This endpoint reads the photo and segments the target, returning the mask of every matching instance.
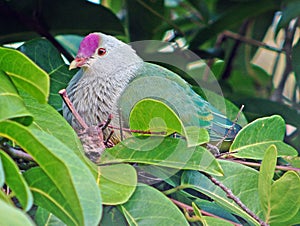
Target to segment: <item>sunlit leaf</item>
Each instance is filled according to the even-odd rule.
[[[6,73],[10,78],[13,82],[16,87],[25,91],[35,97],[39,102],[44,103],[47,101],[49,92],[49,78],[46,72],[39,68],[36,64],[23,54],[20,52],[12,49],[4,48],[0,47],[0,69]]]
[[[125,164],[116,164],[118,165],[104,166],[100,167],[99,187],[100,187],[101,194],[104,204],[109,205],[114,205],[121,204],[127,202],[135,190],[137,183],[137,175],[135,169],[131,165]]]
[[[275,145],[278,152],[278,156],[296,156],[297,152],[294,148],[283,142],[283,140],[285,133],[285,124],[283,119],[279,115],[257,119],[246,126],[239,132],[230,148],[230,152],[238,152],[232,155],[238,157],[256,159],[262,159],[264,155],[265,150],[271,145]]]
[[[11,206],[4,202],[0,199],[0,210],[1,208],[0,214],[1,224],[4,225],[23,226],[33,226],[35,225],[29,216],[28,216],[23,212],[20,210],[16,208]]]
[[[15,87],[12,82],[9,78],[4,72],[0,70],[0,78],[1,82],[0,91],[0,121],[4,120],[9,119],[28,125],[32,122],[33,118],[26,108],[24,102],[20,96],[19,95]]]
[[[28,211],[32,206],[33,202],[33,198],[28,186],[25,180],[21,174],[15,162],[4,152],[0,152],[0,158],[3,165],[3,167],[5,175],[5,182],[14,193],[17,198],[25,211]]]
[[[185,127],[180,119],[172,109],[162,102],[157,100],[151,99],[144,99],[136,103],[130,114],[130,128],[133,130],[137,130],[155,132],[160,132],[166,136],[171,134],[176,133],[183,135],[186,139],[189,146],[194,146],[209,142],[209,136],[207,130],[203,128],[199,128],[192,126]]]
[[[127,220],[129,225],[189,225],[187,221],[182,213],[167,197],[157,190],[147,185],[143,184],[138,184],[137,188],[132,197],[125,204],[121,205],[121,209]]]
[[[222,170],[215,158],[208,150],[200,146],[189,148],[184,140],[180,139],[157,137],[140,138],[136,137],[127,139],[112,148],[106,149],[101,158],[101,164],[105,164],[121,162],[134,162],[167,167],[178,169],[191,169],[198,170],[216,175],[222,175]]]
[[[76,220],[77,224],[95,224],[100,220],[101,214],[101,199],[99,190],[95,180],[84,162],[82,162],[74,152],[53,136],[34,128],[30,129],[12,121],[4,121],[0,123],[0,136],[3,136],[12,140],[22,147],[26,152],[32,156],[42,169],[42,173],[52,181],[53,187],[50,185],[45,184],[41,181],[37,181],[43,184],[37,186],[46,186],[47,189],[53,190],[54,185],[66,201],[63,203],[69,206],[72,211],[68,211],[68,215],[71,215]],[[31,177],[31,181],[39,180],[37,178]],[[83,185],[82,181],[86,181]],[[85,192],[88,188],[89,192]],[[51,199],[52,203],[55,200]]]

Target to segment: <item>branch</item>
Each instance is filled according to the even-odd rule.
[[[262,220],[254,213],[244,204],[242,202],[238,197],[234,195],[232,191],[219,181],[215,178],[208,174],[204,173],[203,174],[211,180],[215,185],[219,187],[226,193],[227,197],[233,200],[240,208],[257,221],[260,225],[264,226],[268,226],[268,224]]]
[[[10,156],[14,158],[24,159],[25,160],[30,161],[34,161],[34,160],[31,155],[27,154],[29,153],[24,152],[20,149],[18,149],[9,145],[7,142],[1,142],[0,145],[0,149],[2,149],[4,151]]]

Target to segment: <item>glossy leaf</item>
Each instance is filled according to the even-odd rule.
[[[75,35],[59,35],[57,36],[56,37],[57,41],[75,58],[75,57],[77,54],[79,47],[81,40],[82,42],[83,36]],[[72,73],[74,73],[73,71]]]
[[[219,162],[222,167],[224,171],[224,176],[220,177],[214,176],[217,180],[221,182],[233,192],[233,194],[237,195],[244,204],[251,210],[255,213],[259,215],[261,211],[261,209],[259,205],[257,185],[258,181],[258,172],[253,169],[236,163],[225,161],[219,161]],[[182,180],[181,184],[190,188],[198,191],[204,194],[214,200],[218,204],[222,207],[252,223],[255,225],[259,225],[256,221],[242,210],[230,199],[226,196],[225,192],[210,181],[207,177],[200,173],[196,171],[184,171],[182,175]]]
[[[35,225],[29,216],[28,217],[25,213],[18,209],[9,205],[0,199],[0,210],[1,208],[0,214],[1,224],[4,225],[23,226],[33,226]]]
[[[73,153],[74,153],[83,161],[88,160],[84,156],[83,148],[81,143],[77,135],[73,129],[61,115],[52,107],[48,104],[41,104],[39,103],[28,95],[22,93],[22,96],[25,102],[27,110],[33,115],[34,119],[34,123],[30,125],[29,129],[36,129],[47,132],[62,142],[71,149]]]
[[[6,73],[10,78],[16,87],[25,91],[30,94],[40,102],[43,103],[47,102],[49,91],[49,78],[46,72],[45,72],[40,68],[32,61],[30,59],[20,52],[12,49],[4,48],[0,47],[0,69]]]
[[[273,181],[274,172],[277,160],[277,153],[276,146],[272,145],[266,150],[260,169],[259,177],[258,182],[258,187],[260,203],[263,212],[265,217],[269,212],[270,204],[272,194],[271,193],[271,189]]]
[[[67,66],[58,51],[48,40],[44,39],[36,39],[24,43],[23,45],[19,47],[19,50],[25,54],[39,66],[47,72],[50,78],[50,94],[48,103],[58,110],[62,108],[62,99],[58,92],[62,89],[66,87],[69,81],[74,75],[74,71],[69,71]]]
[[[38,207],[36,213],[35,212],[35,217],[34,219],[37,225],[51,225],[60,226],[64,226],[67,224],[64,224],[61,220],[51,213],[45,209],[40,207]]]
[[[257,119],[246,126],[239,132],[230,148],[230,152],[237,152],[234,156],[243,158],[258,159],[262,159],[264,155],[265,150],[271,145],[275,145],[278,152],[278,156],[297,156],[297,151],[292,147],[283,142],[285,131],[285,124],[283,119],[278,115]]]
[[[147,138],[130,138],[125,140],[112,148],[106,149],[101,158],[101,164],[106,164],[122,162],[134,162],[167,167],[178,169],[191,169],[198,170],[216,175],[222,175],[222,169],[212,154],[206,149],[200,146],[191,148],[188,148],[186,142],[182,139],[156,137],[152,136]]]
[[[120,226],[127,225],[127,224],[126,220],[124,216],[118,208],[114,206],[104,206],[103,211],[103,216],[101,220],[100,225],[104,225]]]
[[[28,186],[16,164],[5,152],[0,151],[0,158],[3,165],[4,172],[5,176],[5,181],[7,185],[11,189],[25,211],[27,211],[32,207],[33,201],[32,193],[30,191]]]
[[[103,200],[103,204],[108,205],[114,205],[121,204],[127,202],[135,190],[137,183],[137,174],[133,166],[126,164],[118,164],[116,165],[104,166],[100,167],[100,177],[99,186],[101,194]]]
[[[271,190],[271,194],[270,205],[268,213],[266,216],[267,222],[270,222],[270,224],[278,222],[284,222],[292,219],[299,212],[300,204],[300,178],[297,173],[292,171],[288,171],[280,178],[273,183]]]
[[[203,128],[199,128],[192,126],[184,127],[183,123],[174,111],[168,106],[164,103],[160,101],[152,99],[143,99],[136,104],[130,113],[130,128],[133,130],[137,130],[155,132],[160,132],[167,136],[174,133],[178,133],[184,136],[187,140],[188,146],[194,146],[209,142],[209,136],[207,130]]]
[[[135,192],[128,202],[120,206],[121,209],[126,218],[129,225],[189,225],[187,221],[182,213],[167,197],[157,190],[147,185],[143,184],[138,184],[137,188]]]
[[[19,95],[18,92],[12,82],[9,78],[4,72],[0,70],[0,78],[1,82],[0,91],[0,121],[4,120],[9,119],[28,125],[32,122],[33,118],[26,108],[24,103],[22,99]]]
[[[75,219],[78,224],[95,224],[100,220],[101,214],[101,199],[99,190],[95,180],[86,165],[65,145],[53,136],[36,129],[30,129],[12,121],[4,121],[0,123],[0,135],[12,140],[22,147],[26,152],[32,156],[42,169],[44,174],[52,181],[56,188],[63,196],[67,200],[64,203],[69,205],[72,211],[68,213]],[[86,183],[82,183],[83,179]],[[85,192],[88,188],[89,192]],[[38,178],[31,178],[34,180]]]
[[[75,208],[69,205],[72,204],[65,198],[61,191],[54,189],[57,186],[53,182],[40,168],[36,167],[26,171],[24,175],[29,185],[34,197],[35,204],[51,212],[61,219],[65,224],[70,225],[74,225],[78,224],[78,220],[71,209]]]

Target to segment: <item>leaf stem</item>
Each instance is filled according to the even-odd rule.
[[[240,160],[232,159],[225,159],[225,160],[234,162],[249,166],[258,167],[262,166],[261,165],[261,163],[249,162],[244,161]],[[283,166],[277,165],[276,164],[275,169],[280,170],[286,171],[290,170],[298,172],[300,172],[300,168],[289,166]]]
[[[173,203],[182,209],[188,212],[194,212],[194,211],[193,207],[176,200],[171,198],[169,198]],[[235,226],[242,226],[242,224],[238,224],[229,220],[225,219],[213,214],[203,210],[200,210],[203,215],[212,217],[226,221],[234,225]]]
[[[264,226],[268,226],[268,224],[262,220],[253,212],[243,203],[242,202],[238,197],[234,195],[232,191],[219,181],[215,178],[208,174],[204,173],[203,173],[206,177],[212,181],[215,185],[219,187],[226,193],[227,197],[231,199],[243,210],[254,219],[261,225]]]
[[[178,186],[164,191],[162,192],[166,195],[169,195],[178,191],[181,190],[188,188],[190,188],[190,186],[188,185],[180,185]]]

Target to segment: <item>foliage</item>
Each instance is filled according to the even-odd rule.
[[[159,0],[155,1],[135,0],[117,1],[107,0],[98,5],[83,0],[47,1],[0,1],[0,43],[0,103],[0,221],[6,225],[98,225],[170,225],[174,224],[185,225],[300,225],[300,186],[298,153],[300,149],[299,84],[299,41],[295,31],[298,26],[299,0],[282,2],[274,0],[257,1]],[[187,47],[206,61],[220,84],[226,98],[226,110],[218,109],[233,119],[238,115],[238,108],[230,100],[238,106],[245,105],[244,114],[240,115],[239,123],[244,126],[232,143],[224,143],[221,149],[229,152],[215,156],[211,152],[211,145],[206,146],[209,136],[205,129],[187,127],[182,119],[164,103],[158,100],[146,99],[136,104],[129,117],[131,127],[135,135],[104,151],[99,166],[92,163],[85,155],[77,135],[60,114],[62,101],[57,91],[66,87],[74,72],[68,70],[65,62],[75,55],[82,36],[93,31],[99,31],[116,35],[126,41],[165,39],[177,42],[178,47]],[[262,48],[272,52],[274,59],[271,70],[258,64],[257,57]],[[279,46],[266,45],[264,37],[273,29],[274,39],[280,39],[283,44]],[[208,91],[204,94],[216,107],[220,98]],[[203,90],[188,76],[180,74],[192,84],[195,91],[202,94]],[[145,134],[141,132],[148,131],[165,131],[167,136]],[[20,41],[17,50],[3,45]],[[282,13],[279,22],[272,22],[276,12]],[[278,67],[281,55],[285,56],[283,69]],[[175,133],[180,135],[180,139],[168,135]],[[286,133],[286,128],[292,128],[292,132]],[[159,116],[163,121],[155,121]]]

